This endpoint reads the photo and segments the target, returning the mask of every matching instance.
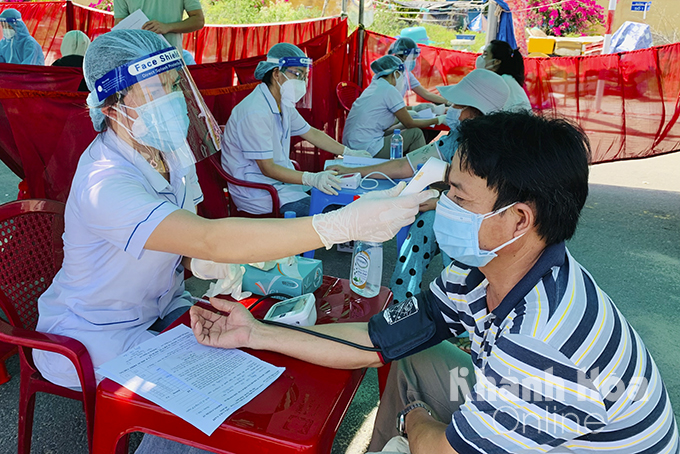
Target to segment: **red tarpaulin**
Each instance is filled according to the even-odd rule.
[[[206,25],[202,30],[184,35],[183,47],[193,53],[197,63],[227,62],[265,54],[272,45],[282,41],[296,44],[308,41],[335,27],[344,21],[339,17],[329,17],[301,21],[271,24],[237,25]],[[75,29],[83,31],[92,39],[110,30],[114,24],[113,13],[87,7],[70,2],[0,2],[0,11],[11,7],[19,11],[30,32],[42,47],[47,66],[61,57],[60,48],[62,37],[68,30]]]

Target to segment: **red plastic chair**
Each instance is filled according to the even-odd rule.
[[[345,110],[349,111],[356,100],[362,93],[363,89],[353,82],[345,81],[339,83],[336,87],[336,94],[340,103]]]
[[[214,168],[225,181],[230,185],[266,190],[270,194],[273,209],[270,213],[260,214],[258,215],[239,210],[230,196],[229,199],[229,206],[230,216],[235,217],[262,218],[269,218],[273,217],[277,218],[284,217],[280,211],[280,202],[276,188],[272,185],[261,183],[250,182],[236,178],[228,174],[221,165],[221,153],[215,153],[209,158]],[[292,161],[296,170],[299,170],[298,162]]]
[[[0,206],[0,306],[4,311],[10,323],[0,321],[0,341],[19,346],[20,364],[20,391],[18,449],[19,454],[30,454],[30,449],[36,392],[44,392],[83,401],[87,424],[88,446],[92,447],[92,437],[96,383],[92,362],[86,348],[78,341],[64,336],[34,332],[38,320],[37,304],[38,297],[47,289],[61,265],[63,258],[64,204],[56,201],[31,199],[11,202]],[[63,354],[73,363],[78,373],[83,392],[56,385],[44,379],[33,363],[32,352],[34,348]]]

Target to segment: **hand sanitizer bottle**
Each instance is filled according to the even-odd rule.
[[[350,289],[361,296],[368,298],[379,295],[381,285],[383,256],[382,243],[355,241],[355,246],[352,261],[352,265],[350,275]]]

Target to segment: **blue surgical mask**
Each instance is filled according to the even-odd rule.
[[[454,202],[444,193],[437,204],[433,228],[437,242],[442,251],[457,261],[471,267],[482,267],[486,265],[497,256],[496,252],[520,238],[522,235],[518,236],[490,251],[480,249],[478,236],[482,221],[511,208],[515,203],[495,211],[485,214],[477,214],[464,209]]]
[[[411,72],[415,69],[416,63],[415,59],[410,59],[409,57],[404,63],[405,67],[407,71]]]
[[[138,113],[138,118],[133,120],[131,134],[140,144],[152,147],[164,153],[170,153],[181,148],[185,145],[190,121],[188,115],[186,100],[182,92],[174,92],[153,100],[137,108],[126,107]]]
[[[462,110],[456,108],[450,107],[447,112],[446,117],[446,124],[451,130],[455,130],[460,124],[460,117]]]

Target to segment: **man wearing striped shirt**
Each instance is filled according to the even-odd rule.
[[[589,274],[571,256],[563,243],[573,235],[588,192],[589,141],[581,130],[567,122],[520,113],[497,113],[461,123],[459,146],[448,175],[449,190],[438,202],[434,229],[440,248],[455,260],[422,295],[386,309],[367,324],[341,324],[312,327],[314,331],[348,340],[369,348],[361,349],[256,322],[241,305],[214,300],[213,304],[227,316],[211,314],[199,308],[192,308],[192,326],[199,341],[208,345],[272,350],[325,366],[340,368],[375,366],[395,360],[380,405],[370,450],[389,449],[424,454],[439,453],[509,453],[540,452],[563,453],[678,453],[678,435],[672,408],[658,370],[641,339]],[[464,354],[447,339],[467,332],[471,339],[471,355]]]

